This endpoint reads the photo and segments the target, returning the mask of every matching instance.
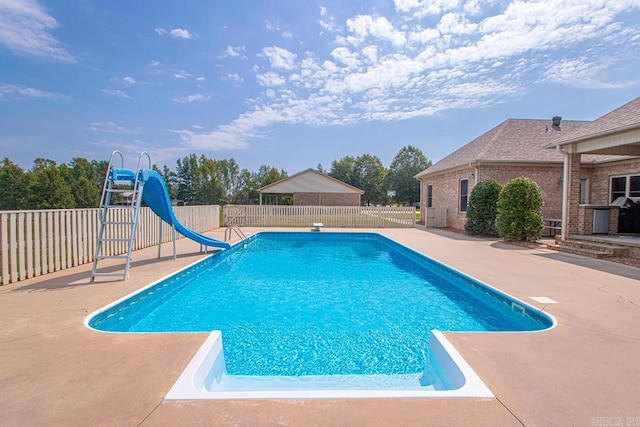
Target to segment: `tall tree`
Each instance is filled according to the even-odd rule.
[[[412,146],[405,146],[397,153],[391,163],[387,177],[386,184],[387,190],[395,190],[395,201],[399,203],[408,203],[411,205],[420,199],[420,182],[413,177],[431,165],[431,161],[426,158],[420,149]]]
[[[0,161],[0,210],[15,210],[24,208],[24,201],[27,191],[27,177],[22,169],[6,157]]]
[[[252,174],[251,180],[255,188],[256,199],[259,198],[258,190],[263,187],[281,180],[288,176],[286,171],[282,170],[279,171],[274,167],[266,165],[261,165],[256,173]],[[279,197],[279,204],[291,204],[292,200],[290,196],[285,197]]]
[[[240,172],[238,176],[238,188],[232,198],[231,202],[235,204],[258,204],[258,196],[257,187],[252,180],[252,173],[247,169],[243,168]]]
[[[199,158],[198,171],[198,182],[196,192],[197,203],[206,205],[221,204],[225,204],[226,194],[220,179],[220,172],[217,161],[203,155]]]
[[[196,154],[191,154],[188,156],[177,160],[176,177],[176,196],[179,203],[186,205],[196,204],[197,195],[196,195],[198,179],[198,160]]]
[[[355,184],[350,184],[364,191],[363,197],[367,204],[383,203],[387,200],[386,191],[383,186],[387,171],[378,157],[369,154],[365,154],[355,159],[354,164]]]
[[[62,176],[55,161],[48,159],[39,158],[34,161],[34,166],[28,173],[29,178],[27,202],[28,209],[66,209],[75,207],[75,201],[69,186]]]
[[[240,177],[240,169],[235,160],[233,158],[229,159],[219,160],[216,163],[216,174],[223,188],[225,196],[225,202],[235,200],[242,184]]]
[[[354,165],[356,159],[352,156],[346,156],[339,160],[334,160],[331,165],[331,169],[328,175],[336,179],[353,186],[357,186],[356,183]]]
[[[84,158],[73,158],[69,165],[61,164],[59,168],[61,173],[70,188],[75,201],[76,208],[93,208],[98,207],[100,200],[100,196],[102,181],[98,175],[99,173],[95,165]]]
[[[153,168],[157,173],[161,175],[164,181],[171,200],[176,200],[176,173],[170,170],[168,166],[164,165],[162,171],[157,165],[153,165]]]

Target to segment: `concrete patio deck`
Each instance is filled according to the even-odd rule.
[[[91,264],[2,287],[0,291],[0,425],[5,426],[210,426],[265,426],[288,425],[304,426],[521,425],[609,425],[640,426],[640,269],[589,258],[547,250],[506,245],[491,239],[476,239],[444,231],[417,229],[371,229],[543,309],[554,316],[559,324],[551,330],[535,333],[449,333],[445,334],[495,395],[496,399],[394,399],[203,401],[163,402],[163,398],[205,339],[207,334],[109,334],[86,329],[82,321],[91,312],[204,256],[198,252],[198,245],[185,239],[178,241],[178,260],[171,259],[171,245],[166,243],[161,261],[156,259],[157,247],[135,252],[129,280],[88,283]],[[530,299],[533,295],[555,299],[559,304],[542,305]],[[224,228],[207,234],[222,239]],[[247,234],[258,230],[244,229]]]

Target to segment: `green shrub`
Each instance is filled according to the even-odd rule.
[[[467,209],[465,228],[466,232],[471,235],[479,234],[486,235],[497,235],[495,224],[497,213],[497,203],[500,192],[502,188],[498,182],[492,179],[487,179],[478,183],[471,192]]]
[[[534,241],[541,238],[544,223],[541,213],[541,209],[543,205],[543,200],[541,192],[537,184],[528,178],[522,177],[518,177],[508,182],[501,191],[498,199],[497,208],[496,226],[499,236],[506,239],[523,241],[528,240]]]

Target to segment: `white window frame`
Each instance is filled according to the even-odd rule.
[[[433,207],[433,184],[427,184],[426,199],[426,207],[429,208]]]

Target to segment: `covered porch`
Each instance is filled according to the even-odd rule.
[[[576,236],[585,237],[589,235],[602,236],[614,236],[619,234],[619,223],[623,215],[627,214],[628,205],[640,194],[640,166],[640,162],[637,156],[640,156],[640,97],[584,126],[551,144],[564,154],[562,221],[562,241]],[[606,165],[616,164],[615,168],[610,166],[605,167],[595,163],[591,165],[592,169],[602,168],[602,172],[595,175],[594,182],[585,185],[584,173],[580,157],[584,154],[590,154],[621,157]],[[589,203],[589,185],[592,189],[591,193],[598,196],[595,203]]]

